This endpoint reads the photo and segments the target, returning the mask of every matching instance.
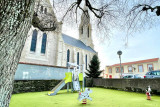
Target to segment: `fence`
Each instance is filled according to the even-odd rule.
[[[138,92],[136,91],[145,92],[145,91],[149,85],[150,87],[151,85],[151,89],[154,90],[151,92],[155,93],[160,92],[160,79],[106,79],[98,78],[94,78],[93,81],[93,86],[96,86],[108,88],[118,89],[132,91]]]

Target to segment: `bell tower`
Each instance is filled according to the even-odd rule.
[[[93,50],[94,48],[94,47],[92,39],[92,27],[90,21],[90,17],[88,11],[88,7],[85,5],[83,9],[84,9],[85,13],[84,11],[81,16],[81,21],[79,27],[79,38],[86,46],[90,46]]]

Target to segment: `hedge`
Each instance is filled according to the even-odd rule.
[[[13,91],[14,95],[16,93],[31,92],[35,92],[46,91],[52,90],[52,88],[53,88],[62,80],[15,80],[14,83],[14,87]]]

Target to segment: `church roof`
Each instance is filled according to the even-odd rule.
[[[96,52],[96,51],[89,46],[86,46],[83,42],[79,40],[69,36],[65,34],[62,34],[63,39],[65,43],[79,48],[87,50],[91,52],[97,53]]]

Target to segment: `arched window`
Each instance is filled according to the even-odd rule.
[[[79,65],[79,52],[77,52],[77,65]]]
[[[41,13],[43,13],[43,6],[41,6]]]
[[[90,30],[88,25],[88,38],[89,38],[90,31],[89,30]]]
[[[68,48],[67,53],[67,62],[70,60],[70,50]],[[69,64],[67,63],[67,67],[68,65]]]
[[[47,8],[45,8],[44,13],[47,14]]]
[[[31,51],[35,52],[36,48],[37,36],[37,30],[34,30],[32,36],[31,44],[30,51]]]
[[[85,57],[86,69],[87,71],[87,54]]]
[[[41,49],[41,53],[45,54],[46,48],[47,35],[46,33],[43,33],[42,42]]]

